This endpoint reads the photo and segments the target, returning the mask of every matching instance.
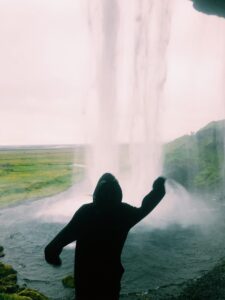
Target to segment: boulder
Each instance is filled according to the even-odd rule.
[[[17,284],[17,278],[16,274],[12,274],[0,279],[0,292],[3,293],[14,293],[18,290],[19,286]]]
[[[66,276],[66,277],[62,279],[63,286],[67,288],[75,288],[74,281],[74,277],[70,275]]]
[[[48,300],[48,298],[36,290],[27,288],[24,289],[18,293],[18,296],[23,296],[33,300]]]
[[[10,265],[4,264],[0,262],[0,293],[15,293],[18,289],[19,288],[17,284],[17,273]]]
[[[0,300],[48,300],[48,298],[36,290],[31,289],[24,287],[19,288],[17,284],[17,272],[10,265],[4,264],[0,261]]]
[[[23,296],[20,296],[16,294],[0,294],[0,300],[33,300],[29,297]]]
[[[4,265],[1,261],[0,263],[0,279],[1,279],[9,275],[13,274],[17,274],[17,271],[13,269],[11,265],[5,264]]]

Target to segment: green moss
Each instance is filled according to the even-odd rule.
[[[19,296],[25,296],[32,299],[33,300],[48,300],[48,298],[36,290],[31,289],[27,288],[23,290],[18,293]]]
[[[33,300],[32,298],[24,296],[20,296],[16,294],[10,294],[12,295],[4,294],[0,294],[0,300]]]
[[[13,284],[17,283],[17,275],[15,274],[12,274],[5,276],[2,278],[0,278],[0,282],[4,284],[6,284],[13,283]]]
[[[62,284],[63,282],[64,287],[69,288],[75,288],[74,281],[74,277],[70,275],[66,276],[66,277],[62,279]]]
[[[4,264],[0,262],[0,293],[14,293],[18,290],[17,279],[16,271],[10,265]]]
[[[194,134],[186,135],[167,144],[164,148],[164,173],[166,177],[171,178],[182,184],[184,186],[190,191],[203,193],[218,192],[218,190],[224,191],[225,170],[223,169],[225,159],[224,154],[224,149],[225,137],[224,133],[225,129],[225,120],[216,122],[212,122]]]
[[[17,278],[16,274],[10,274],[0,279],[0,292],[9,293],[15,293],[18,289],[19,288],[17,284]]]
[[[1,279],[6,276],[13,274],[14,274],[18,273],[13,269],[11,265],[3,264],[1,261],[0,264],[0,279]]]
[[[36,290],[31,289],[27,288],[20,288],[17,284],[17,272],[10,265],[4,264],[0,262],[0,300],[48,300],[48,298]]]
[[[72,148],[30,149],[2,150],[0,157],[0,174],[1,178],[0,187],[0,207],[11,205],[24,200],[36,199],[54,195],[66,190],[76,181],[80,180],[84,174],[84,168],[74,166],[75,163],[84,164],[84,147],[77,147],[76,149]]]

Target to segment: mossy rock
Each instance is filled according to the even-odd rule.
[[[15,274],[11,274],[9,275],[8,275],[2,278],[0,278],[0,288],[1,286],[16,285],[17,281],[17,275]]]
[[[28,299],[37,300],[48,300],[48,298],[36,290],[31,289],[27,288],[24,289],[17,294],[20,296],[24,296],[30,298]]]
[[[5,265],[7,264],[0,263],[0,293],[13,293],[17,292],[18,288],[17,281],[17,277],[16,273],[18,273],[9,265]]]
[[[62,284],[63,282],[64,287],[69,288],[75,288],[74,281],[74,277],[70,275],[66,276],[66,277],[62,279]]]
[[[17,284],[17,272],[10,265],[4,264],[0,262],[0,300],[48,300],[48,298],[39,292],[35,290],[27,288],[20,288]]]
[[[17,274],[17,272],[13,269],[11,265],[3,264],[1,261],[0,264],[0,279],[1,279],[9,275],[13,274]]]
[[[14,293],[18,291],[18,287],[19,288],[17,284],[13,284],[1,285],[0,283],[0,293],[7,293],[11,294],[9,293]]]
[[[16,294],[10,294],[12,295],[6,294],[0,294],[0,300],[33,300],[29,297],[24,296],[20,296]]]

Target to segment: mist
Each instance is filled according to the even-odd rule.
[[[152,183],[158,176],[163,175],[163,164],[162,147],[165,141],[183,134],[198,130],[208,122],[225,116],[224,109],[222,84],[224,69],[221,63],[225,44],[224,37],[224,21],[215,17],[208,17],[194,11],[191,4],[187,1],[179,2],[174,0],[161,2],[151,1],[137,2],[133,1],[129,6],[127,2],[86,2],[82,10],[83,18],[87,22],[85,26],[86,42],[92,50],[87,56],[90,64],[90,72],[86,77],[88,86],[83,107],[81,134],[88,145],[86,161],[87,176],[84,183],[73,188],[51,207],[43,208],[44,214],[57,220],[67,220],[80,205],[92,201],[91,196],[98,179],[105,172],[112,172],[121,183],[124,193],[124,201],[139,207],[143,198],[151,189]],[[186,227],[195,224],[203,225],[213,221],[213,210],[204,197],[189,194],[185,188],[169,179],[167,185],[167,195],[145,223],[155,227],[165,228],[173,223]],[[127,144],[126,154],[121,158],[121,143]],[[79,137],[75,133],[73,143]]]
[[[216,180],[224,182],[225,166],[219,166],[220,178],[212,167],[214,160],[208,169],[207,163],[211,158],[211,153],[218,151],[215,161],[224,163],[224,139],[218,142],[217,128],[212,123],[204,145],[196,137],[196,157],[192,156],[188,142],[181,137],[195,137],[197,131],[211,122],[225,119],[224,81],[225,19],[212,15],[207,15],[193,8],[193,1],[182,0],[136,0],[34,1],[23,0],[19,3],[12,1],[1,3],[0,17],[4,25],[0,29],[0,37],[3,42],[0,51],[1,70],[0,113],[2,124],[0,145],[5,147],[23,145],[74,145],[73,175],[82,168],[82,180],[74,175],[73,184],[69,189],[53,196],[25,202],[0,210],[1,240],[8,252],[7,260],[18,268],[22,282],[41,290],[54,299],[63,299],[68,292],[62,289],[61,278],[72,271],[72,245],[62,254],[63,264],[56,278],[56,272],[45,265],[42,248],[63,228],[80,206],[93,201],[92,194],[99,178],[105,172],[113,173],[121,185],[123,192],[123,201],[140,208],[143,197],[151,191],[154,180],[159,176],[166,176],[166,195],[158,206],[130,232],[123,254],[123,259],[127,272],[123,280],[123,293],[146,293],[149,289],[162,291],[165,287],[181,287],[184,281],[201,276],[202,272],[212,267],[224,254],[224,191],[217,189]],[[183,168],[194,170],[196,177],[190,171],[183,184],[179,167],[175,181],[171,170],[165,168],[165,145],[169,142],[174,143],[170,149],[170,162],[174,167],[180,159]],[[213,175],[208,188],[211,193],[195,189],[208,180]],[[200,146],[207,146],[204,155],[200,152]],[[76,156],[76,147],[85,152]],[[198,158],[200,165],[193,165]],[[84,162],[78,159],[84,154]]]

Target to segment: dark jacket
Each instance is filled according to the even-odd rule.
[[[165,194],[164,179],[158,179],[152,191],[144,197],[141,207],[137,208],[122,202],[122,191],[117,180],[110,174],[104,174],[100,179],[96,187],[93,197],[93,203],[83,205],[74,215],[70,222],[64,228],[48,245],[45,249],[45,257],[48,262],[54,264],[60,263],[59,256],[64,246],[76,240],[75,261],[74,276],[75,280],[76,296],[85,295],[85,293],[91,292],[92,297],[101,293],[113,294],[114,292],[118,293],[120,289],[120,281],[124,270],[121,263],[121,253],[129,231],[137,223],[150,213],[154,207],[158,204]]]

